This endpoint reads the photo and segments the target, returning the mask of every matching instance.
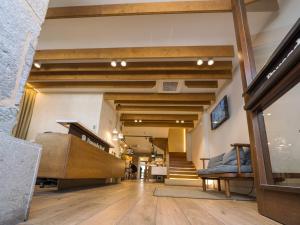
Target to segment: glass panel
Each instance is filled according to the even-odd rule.
[[[284,0],[280,1],[269,1],[266,5],[265,3],[264,9],[273,9],[273,11],[265,12],[262,13],[259,9],[262,5],[264,1],[257,1],[257,3],[249,4],[247,7],[247,13],[252,42],[253,49],[257,71],[260,71],[279,44],[298,19],[299,15],[300,7],[299,0],[291,0],[289,1]],[[279,9],[275,10],[277,3]]]
[[[300,186],[300,83],[299,83],[276,101],[263,112],[268,144],[274,183],[278,185],[293,186]]]

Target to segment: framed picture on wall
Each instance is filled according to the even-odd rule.
[[[213,110],[210,115],[211,119],[211,129],[213,130],[217,128],[224,122],[229,118],[228,101],[227,96],[226,94],[223,98],[217,105]]]

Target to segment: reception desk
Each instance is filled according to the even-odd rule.
[[[44,133],[38,135],[36,139],[37,143],[42,145],[43,147],[42,155],[38,172],[38,178],[57,179],[58,189],[65,189],[69,187],[82,186],[106,182],[107,178],[113,178],[117,179],[124,176],[125,166],[125,161],[120,159],[93,145],[72,134],[50,133]]]

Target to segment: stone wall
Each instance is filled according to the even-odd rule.
[[[0,86],[0,132],[11,133],[16,121],[19,103],[23,93],[24,87],[30,71],[37,43],[38,38],[48,5],[48,0],[3,0],[0,5]]]
[[[0,190],[0,225],[11,225],[19,223],[27,218],[35,182],[42,147],[10,136],[15,124],[21,98],[23,94],[25,84],[30,71],[41,28],[48,6],[48,0],[3,0],[0,4],[0,181],[1,185]]]

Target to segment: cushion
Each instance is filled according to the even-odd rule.
[[[208,164],[208,168],[212,168],[222,164],[223,157],[225,153],[222,154],[211,158],[210,159]]]
[[[251,153],[250,148],[247,147],[245,148],[244,149],[245,160],[244,165],[251,165]]]
[[[228,152],[224,154],[222,164],[227,165],[237,165],[236,149],[234,148]],[[242,147],[241,149],[240,147],[239,151],[240,153],[240,157],[241,165],[243,165],[245,161],[245,154]]]
[[[198,170],[198,174],[201,175],[213,174],[230,173],[237,173],[238,171],[237,166],[235,165],[221,165],[213,168],[205,169]],[[241,172],[246,173],[251,173],[252,171],[252,167],[249,165],[242,165],[241,168]]]

